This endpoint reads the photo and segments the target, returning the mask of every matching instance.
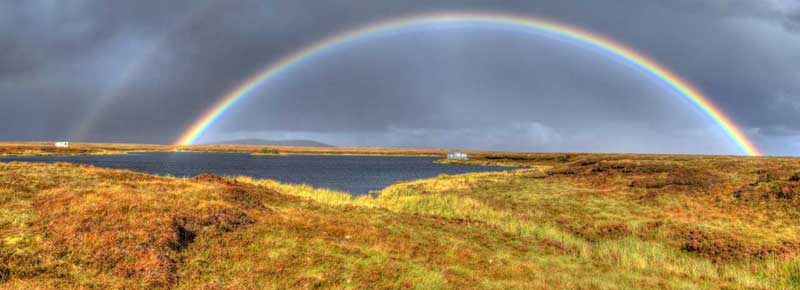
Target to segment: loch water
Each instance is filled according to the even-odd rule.
[[[503,167],[439,164],[434,162],[438,157],[374,156],[320,155],[255,156],[249,154],[227,153],[146,152],[116,155],[0,157],[0,162],[20,161],[29,162],[65,162],[87,164],[105,168],[125,169],[161,175],[169,175],[181,177],[189,177],[205,173],[209,173],[226,176],[240,175],[277,180],[286,183],[301,183],[313,186],[349,192],[355,195],[363,195],[373,191],[382,189],[396,182],[433,177],[442,174],[460,174],[465,173],[510,170],[515,168]]]

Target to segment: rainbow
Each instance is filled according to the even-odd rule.
[[[704,112],[709,117],[725,132],[744,154],[758,156],[762,153],[733,122],[717,107],[695,88],[675,74],[652,60],[621,44],[579,28],[541,19],[503,14],[471,13],[438,13],[418,15],[378,22],[328,37],[311,44],[266,67],[240,84],[224,96],[207,111],[181,136],[175,145],[191,145],[230,108],[264,82],[302,62],[326,51],[359,39],[401,29],[423,25],[452,23],[457,24],[487,24],[514,27],[552,34],[596,48],[627,62],[662,81]]]

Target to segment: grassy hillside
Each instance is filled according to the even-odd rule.
[[[209,175],[180,179],[68,164],[0,163],[0,288],[15,289],[46,288],[76,288],[281,289],[285,288],[538,289],[797,289],[800,283],[800,159],[689,156],[554,154],[479,155],[468,163],[524,165],[529,168],[510,172],[468,174],[401,183],[375,194],[355,199],[344,193],[242,177],[223,178]]]

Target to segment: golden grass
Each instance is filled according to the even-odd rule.
[[[516,171],[466,174],[400,183],[370,195],[355,198],[346,193],[247,177],[200,176],[193,178],[172,178],[68,164],[0,163],[0,289],[61,288],[135,289],[140,288],[227,289],[339,288],[344,289],[389,288],[444,289],[800,289],[800,196],[798,190],[800,163],[796,159],[703,156],[563,154],[483,154],[462,163],[527,166]]]

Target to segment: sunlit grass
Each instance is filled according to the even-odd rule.
[[[388,288],[445,289],[793,289],[800,288],[800,262],[797,258],[798,224],[795,199],[785,198],[795,190],[791,175],[800,171],[792,161],[711,157],[597,155],[573,156],[554,154],[497,159],[504,163],[536,167],[516,171],[454,175],[399,183],[366,196],[353,197],[348,193],[245,177],[172,178],[76,165],[0,163],[0,279],[0,288],[180,288],[185,289]],[[771,183],[767,192],[752,184],[758,179]],[[775,177],[763,177],[760,168],[768,168]],[[469,161],[491,164],[495,159],[476,159]]]
[[[302,185],[288,185],[242,178],[238,180],[278,189],[288,194],[300,196],[335,206],[356,206],[387,209],[394,212],[405,214],[439,216],[463,220],[472,225],[486,224],[510,234],[548,242],[557,242],[566,249],[565,254],[593,262],[597,266],[640,274],[643,280],[653,279],[678,289],[715,288],[721,285],[736,288],[768,288],[792,285],[792,268],[795,262],[780,262],[776,260],[719,263],[691,255],[676,248],[668,233],[661,231],[645,233],[652,238],[644,239],[637,237],[636,232],[620,237],[602,238],[596,241],[586,241],[553,222],[560,218],[579,223],[588,223],[589,229],[608,222],[622,222],[635,231],[646,231],[641,229],[647,222],[660,215],[661,208],[633,202],[623,194],[597,194],[586,188],[573,184],[557,184],[537,178],[526,178],[536,174],[516,172],[499,173],[478,173],[455,176],[442,176],[426,180],[400,183],[383,190],[374,197],[350,198],[348,194],[315,189]],[[734,229],[742,225],[710,220],[708,226],[720,229]],[[678,199],[661,197],[659,204],[671,206],[682,202]],[[520,203],[533,211],[520,211]],[[495,202],[498,197],[507,203]],[[509,203],[509,196],[515,202]],[[616,195],[620,198],[607,198]]]

